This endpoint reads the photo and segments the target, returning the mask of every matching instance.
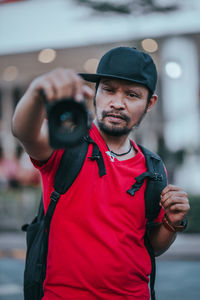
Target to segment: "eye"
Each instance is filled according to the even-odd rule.
[[[113,91],[113,89],[112,88],[107,86],[103,86],[102,89],[107,92],[112,93]]]
[[[137,94],[133,92],[129,92],[127,93],[128,97],[133,98],[139,98],[141,97]]]

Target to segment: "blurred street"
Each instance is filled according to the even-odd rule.
[[[164,255],[157,259],[157,266],[156,289],[157,300],[167,300],[171,299],[176,300],[200,300],[200,235],[179,234],[175,243]],[[23,280],[23,275],[25,252],[25,235],[22,233],[0,233],[0,300],[22,300],[23,298],[22,286]]]

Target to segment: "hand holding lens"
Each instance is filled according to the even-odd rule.
[[[67,146],[74,146],[80,143],[83,137],[88,134],[89,126],[89,115],[86,106],[83,102],[77,102],[72,98],[65,98],[58,101],[51,102],[47,102],[45,95],[43,93],[45,101],[48,119],[49,133],[49,140],[51,147],[56,148],[64,148]]]

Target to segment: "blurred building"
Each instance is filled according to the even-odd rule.
[[[160,5],[176,3],[177,9],[164,13],[158,10],[155,12],[139,14],[132,14],[100,13],[91,8],[71,0],[24,0],[6,4],[1,3],[10,1],[0,1],[0,145],[6,157],[11,158],[15,156],[20,145],[12,135],[10,121],[16,104],[32,79],[54,68],[61,67],[73,68],[78,72],[95,72],[98,61],[104,52],[113,47],[123,45],[136,47],[150,53],[155,61],[159,75],[157,90],[160,100],[154,111],[149,114],[134,134],[137,141],[160,153],[165,160],[171,181],[182,186],[189,192],[200,193],[200,108],[199,93],[200,13],[200,1],[196,0],[156,1]],[[119,0],[114,3],[121,3]]]

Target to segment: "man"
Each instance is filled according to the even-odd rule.
[[[109,50],[102,58],[97,69],[97,74],[81,74],[85,79],[96,83],[95,104],[95,119],[90,130],[90,136],[98,146],[102,154],[106,170],[106,176],[99,177],[97,165],[90,158],[93,150],[90,144],[84,164],[78,176],[66,194],[61,197],[57,206],[52,220],[49,241],[46,278],[44,284],[44,300],[73,299],[80,299],[93,300],[97,299],[108,300],[136,299],[145,300],[149,299],[148,278],[151,271],[151,265],[150,258],[144,245],[144,237],[146,226],[144,195],[146,183],[137,191],[133,197],[126,192],[133,182],[133,178],[138,176],[146,170],[145,158],[139,147],[128,137],[131,130],[140,123],[146,112],[150,111],[157,101],[157,97],[154,93],[157,79],[157,74],[155,65],[150,56],[133,48],[121,47]],[[17,106],[13,119],[13,133],[22,142],[34,165],[40,170],[43,182],[44,206],[46,212],[49,203],[55,174],[64,150],[53,150],[49,144],[45,116],[44,102],[41,96],[41,89],[45,92],[48,101],[58,101],[63,98],[72,97],[78,102],[86,98],[93,98],[93,93],[84,83],[81,77],[71,70],[57,69],[34,80]],[[166,251],[175,239],[177,230],[183,227],[182,223],[189,210],[187,194],[179,187],[169,185],[162,191],[160,203],[162,208],[156,220],[157,226],[150,232],[150,239],[155,252],[158,255]]]

